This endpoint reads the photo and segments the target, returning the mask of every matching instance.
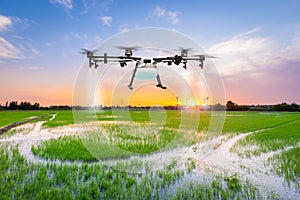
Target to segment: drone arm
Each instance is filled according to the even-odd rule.
[[[168,62],[173,60],[175,58],[173,57],[163,57],[159,58],[153,58],[153,61],[158,62]]]

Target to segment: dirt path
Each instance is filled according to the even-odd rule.
[[[25,124],[34,120],[41,119],[42,119],[48,114],[43,115],[38,117],[33,116],[35,117],[28,118],[25,120],[18,122],[13,123],[4,127],[0,128],[0,135],[7,131],[9,131],[11,129],[21,125]]]

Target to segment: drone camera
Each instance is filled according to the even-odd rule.
[[[151,59],[144,59],[144,63],[146,64],[147,63],[151,63]]]
[[[175,55],[174,58],[174,62],[177,66],[178,65],[180,64],[182,60],[182,56]]]

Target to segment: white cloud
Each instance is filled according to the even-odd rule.
[[[156,6],[153,12],[154,16],[160,17],[165,15],[166,12],[165,9],[161,8],[160,6]]]
[[[124,24],[120,26],[119,29],[119,30],[121,33],[126,32],[130,30],[129,26],[126,24]]]
[[[74,33],[64,34],[64,39],[65,41],[69,41],[73,39],[76,39],[83,40],[87,38],[87,35],[86,34],[82,34],[76,33],[72,32]]]
[[[212,60],[220,73],[225,79],[232,80],[243,79],[243,77],[252,78],[257,81],[260,80],[266,80],[266,78],[272,74],[279,77],[281,75],[276,73],[283,70],[283,67],[291,66],[300,63],[300,59],[299,55],[300,51],[300,31],[296,31],[293,38],[292,37],[288,45],[279,48],[277,42],[270,37],[264,37],[254,36],[253,33],[257,33],[258,29],[254,29],[242,34],[239,34],[227,40],[214,45],[206,50],[208,53],[217,55],[221,58]]]
[[[111,26],[112,18],[111,16],[101,16],[103,17],[99,17],[99,18],[104,26]]]
[[[171,23],[175,25],[176,24],[179,22],[179,18],[180,12],[167,10],[163,8],[158,5],[158,6],[155,7],[154,10],[151,11],[149,16],[148,16],[149,18],[154,17],[160,18],[164,17],[168,19]]]
[[[256,32],[254,29],[245,33],[236,35],[228,40],[214,45],[208,49],[208,53],[219,55],[222,58],[218,59],[214,59],[213,61],[216,65],[218,69],[223,76],[229,76],[236,75],[242,73],[251,73],[255,71],[258,71],[269,64],[271,60],[272,54],[275,50],[273,48],[273,43],[270,38],[264,37],[251,36],[252,33]]]
[[[11,19],[5,16],[0,15],[0,31],[2,31],[6,29],[8,28],[6,27],[9,27],[12,23]]]
[[[63,5],[66,9],[71,10],[73,7],[72,0],[49,0],[50,4],[51,3],[57,4],[55,3]]]
[[[4,59],[15,58],[19,58],[20,50],[20,49],[15,46],[8,41],[4,38],[0,37],[0,58],[6,58]]]
[[[177,24],[179,21],[178,15],[181,13],[178,12],[168,11],[167,13],[168,17],[172,24]]]
[[[45,45],[48,47],[53,47],[57,45],[57,42],[45,42]]]
[[[295,33],[291,42],[292,43],[288,45],[279,52],[279,56],[283,58],[280,59],[286,59],[292,62],[299,61],[300,59],[300,29],[299,31]]]

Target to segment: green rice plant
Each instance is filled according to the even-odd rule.
[[[47,159],[55,160],[56,159],[73,161],[77,160],[88,161],[96,161],[95,157],[92,155],[90,153],[84,146],[79,136],[62,136],[56,139],[52,139],[42,143],[37,146],[32,146],[31,150],[36,156],[43,157]]]
[[[46,121],[43,125],[45,127],[54,127],[67,125],[72,124],[74,123],[73,114],[71,110],[62,110],[54,112],[56,115],[54,119],[50,121],[51,120]]]
[[[221,179],[214,179],[211,184],[206,185],[194,182],[191,182],[186,185],[182,185],[172,193],[163,193],[170,187],[175,184],[184,177],[184,171],[176,169],[174,161],[174,167],[170,167],[165,170],[161,170],[154,172],[150,169],[146,174],[126,174],[128,173],[113,170],[103,165],[95,163],[91,164],[86,163],[69,165],[52,163],[42,164],[34,164],[26,161],[18,152],[18,147],[10,144],[0,144],[0,183],[0,199],[99,199],[177,199],[258,199],[267,198],[276,199],[276,196],[272,194],[268,197],[262,197],[259,191],[248,182],[244,183],[232,176],[227,176],[225,182]]]
[[[274,128],[280,125],[283,125],[287,123],[291,122],[295,120],[299,120],[300,116],[300,113],[269,112],[268,114],[257,112],[227,112],[226,114],[226,118],[223,130],[223,133],[243,133],[253,131],[270,128]]]
[[[237,142],[233,149],[236,149],[237,153],[242,156],[246,154],[249,158],[252,155],[260,155],[261,153],[265,153],[270,151],[274,151],[298,144],[300,141],[300,136],[299,132],[300,128],[300,120],[298,119],[269,129],[254,133],[245,137],[245,138]],[[245,147],[249,147],[254,146],[255,148],[250,149]]]
[[[174,196],[170,196],[173,200],[186,199],[243,199],[280,199],[276,194],[272,193],[266,196],[262,195],[259,190],[248,181],[242,183],[237,179],[233,177],[226,177],[226,183],[227,184],[223,185],[221,180],[216,179],[212,181],[211,185],[192,182],[191,181],[189,185],[179,188]]]
[[[273,157],[269,159],[269,164],[273,165],[273,170],[279,175],[283,176],[286,182],[289,184],[292,182],[297,183],[295,184],[296,188],[300,188],[298,183],[300,182],[300,147],[296,147],[291,149],[290,149],[279,154],[274,155]]]

